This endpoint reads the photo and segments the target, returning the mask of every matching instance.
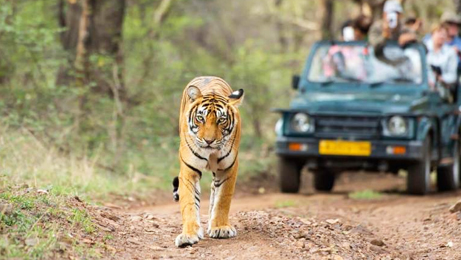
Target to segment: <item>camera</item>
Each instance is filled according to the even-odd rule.
[[[389,27],[389,28],[394,29],[397,27],[398,23],[398,14],[395,12],[391,12],[393,13],[388,13],[387,15],[387,19]]]
[[[343,40],[346,41],[354,41],[355,39],[354,31],[353,27],[349,26],[343,29]]]
[[[442,75],[442,72],[441,67],[432,65],[430,65],[431,68],[434,73],[434,74],[438,75]]]

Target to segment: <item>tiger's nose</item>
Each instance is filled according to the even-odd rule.
[[[208,145],[212,144],[215,140],[216,139],[204,139],[205,141]]]

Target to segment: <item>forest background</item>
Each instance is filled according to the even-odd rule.
[[[76,194],[88,198],[102,198],[108,194],[142,197],[159,189],[171,189],[171,179],[178,174],[177,152],[179,141],[177,132],[180,100],[183,88],[192,78],[202,75],[222,76],[234,89],[243,88],[246,92],[245,101],[240,110],[243,117],[243,132],[240,156],[241,164],[239,182],[244,182],[255,175],[274,175],[275,157],[272,152],[274,145],[274,126],[278,116],[269,111],[274,107],[287,107],[293,93],[290,89],[291,75],[300,72],[310,47],[316,40],[337,38],[340,26],[345,20],[364,14],[380,19],[383,0],[252,0],[240,1],[210,0],[0,0],[0,188],[20,183],[65,194]],[[439,0],[405,0],[405,14],[423,18],[426,33],[445,10],[459,8],[459,1]],[[211,175],[205,174],[207,181],[211,180]]]

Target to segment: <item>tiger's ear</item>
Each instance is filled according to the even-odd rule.
[[[230,96],[227,97],[231,100],[229,100],[229,104],[234,105],[232,106],[238,107],[242,104],[244,97],[244,91],[243,89],[239,89],[239,90],[232,92]]]
[[[194,86],[195,85],[190,85],[187,90],[187,93],[191,100],[194,101],[202,96],[201,92],[198,87]]]

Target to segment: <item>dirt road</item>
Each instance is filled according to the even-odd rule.
[[[392,259],[461,259],[461,214],[449,213],[448,208],[461,197],[461,193],[434,194],[423,197],[409,196],[400,191],[405,183],[403,179],[391,176],[366,175],[351,181],[345,176],[332,194],[314,194],[308,186],[300,194],[292,195],[275,193],[271,194],[237,196],[232,203],[231,214],[231,221],[238,231],[238,237],[221,241],[207,237],[192,247],[179,249],[174,246],[174,239],[180,232],[180,221],[179,204],[173,203],[117,211],[121,216],[111,223],[115,228],[115,238],[111,243],[114,248],[113,258],[124,259],[128,258],[139,259],[176,259],[180,257],[207,259]],[[352,199],[348,197],[349,192],[368,188],[384,191],[383,195],[375,199]],[[208,201],[204,200],[201,205],[202,225],[206,227],[208,205]]]

